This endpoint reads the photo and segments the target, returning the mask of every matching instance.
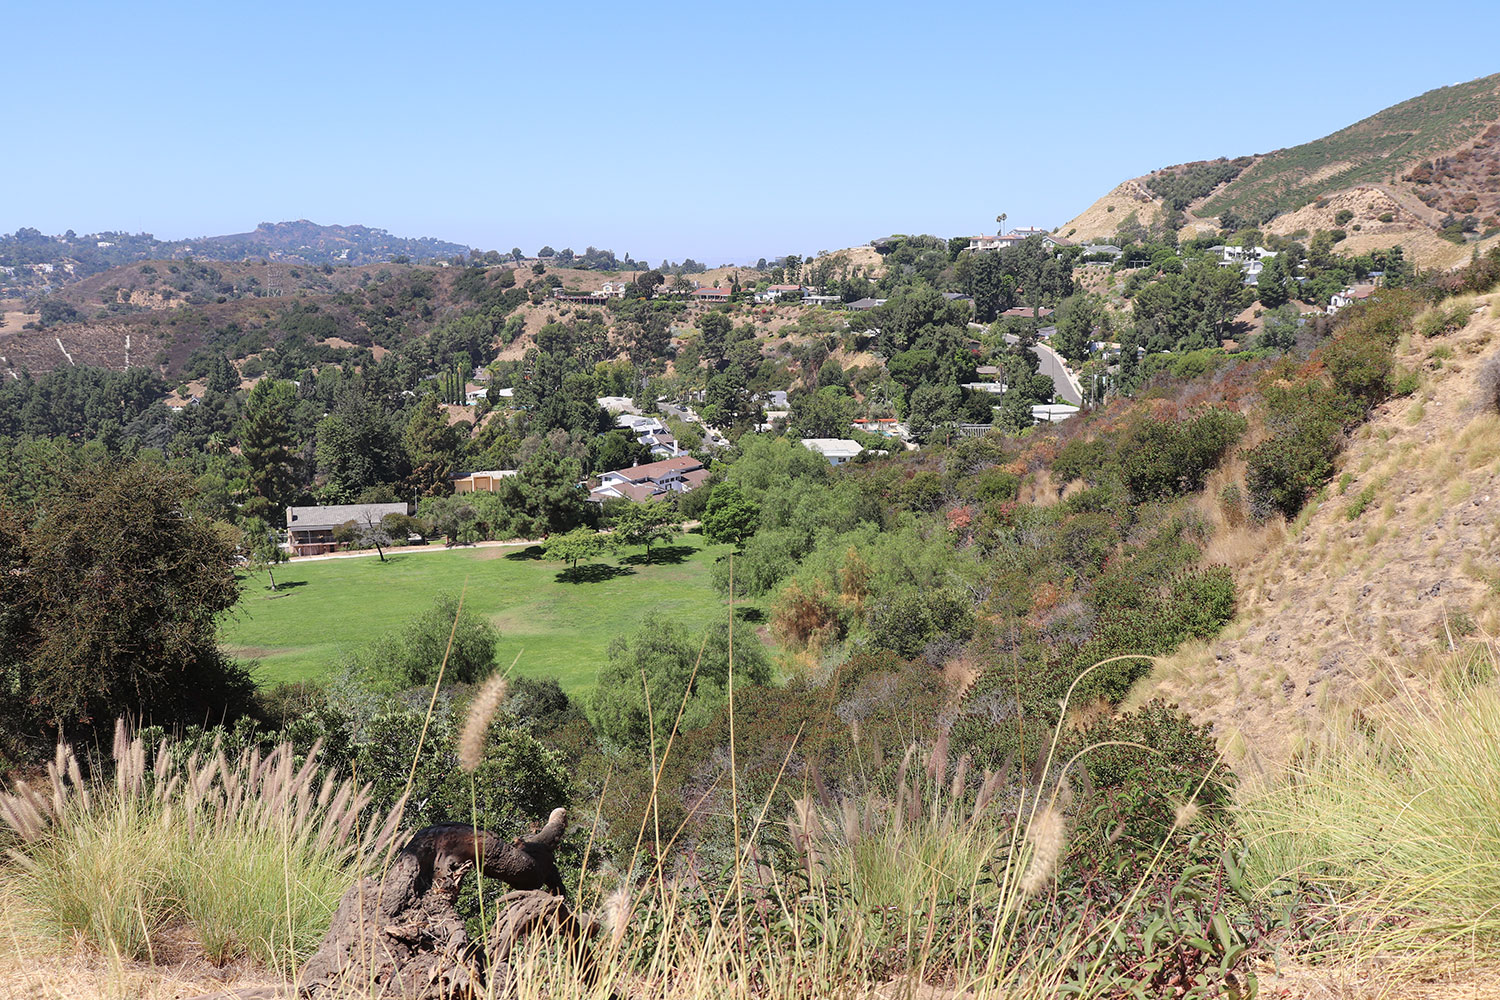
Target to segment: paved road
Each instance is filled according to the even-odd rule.
[[[1052,379],[1055,393],[1064,400],[1076,406],[1082,406],[1083,396],[1080,384],[1068,370],[1062,358],[1049,346],[1043,343],[1038,343],[1032,347],[1033,353],[1037,356],[1039,373]],[[1003,338],[1007,344],[1013,346],[1020,342],[1017,336],[1007,333]],[[971,323],[970,327],[987,328]]]

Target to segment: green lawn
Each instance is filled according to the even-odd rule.
[[[264,573],[243,578],[241,599],[221,629],[220,640],[231,655],[260,662],[259,682],[266,684],[323,677],[335,667],[342,651],[360,646],[426,608],[441,591],[459,591],[468,580],[465,606],[489,618],[502,633],[496,659],[505,667],[521,651],[517,674],[555,677],[570,694],[591,689],[608,643],[617,635],[631,633],[648,611],[660,611],[697,630],[726,609],[725,600],[711,587],[710,566],[729,546],[708,545],[699,535],[689,535],[653,549],[654,563],[642,565],[639,547],[580,567],[582,580],[575,582],[562,578],[563,565],[508,547],[395,554],[382,564],[375,556],[294,563],[276,569],[279,592],[270,592]]]

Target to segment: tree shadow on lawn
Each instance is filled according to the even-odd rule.
[[[566,569],[556,575],[555,580],[560,583],[593,583],[604,582],[621,576],[632,575],[636,572],[632,567],[601,564],[587,564],[572,568]]]
[[[649,561],[644,553],[638,553],[621,559],[620,563],[634,566],[659,564],[674,565],[683,563],[699,550],[691,546],[659,546],[651,549]]]
[[[506,554],[503,558],[513,561],[540,561],[543,557],[543,550],[541,546],[537,545],[532,545],[520,550]]]

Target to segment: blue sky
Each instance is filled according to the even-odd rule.
[[[601,246],[653,260],[691,256],[712,264],[842,247],[894,232],[988,232],[1002,210],[1009,225],[1058,226],[1121,180],[1170,163],[1297,145],[1428,89],[1500,71],[1492,46],[1452,42],[1500,37],[1500,5],[1485,3],[1045,3],[805,4],[372,3],[62,3],[9,5],[0,18],[8,42],[0,73],[7,127],[0,134],[0,229],[150,231],[163,239],[236,232],[281,219],[378,226],[404,236],[432,235],[488,249]]]

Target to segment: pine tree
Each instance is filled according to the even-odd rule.
[[[453,490],[450,481],[459,444],[457,432],[448,422],[435,394],[427,394],[416,405],[405,430],[404,441],[412,470],[410,484],[425,495],[445,495]]]
[[[295,399],[292,383],[266,378],[256,383],[246,401],[239,434],[241,452],[250,468],[248,482],[253,498],[246,506],[246,514],[280,520],[279,514],[295,496],[298,488],[290,422]]]

